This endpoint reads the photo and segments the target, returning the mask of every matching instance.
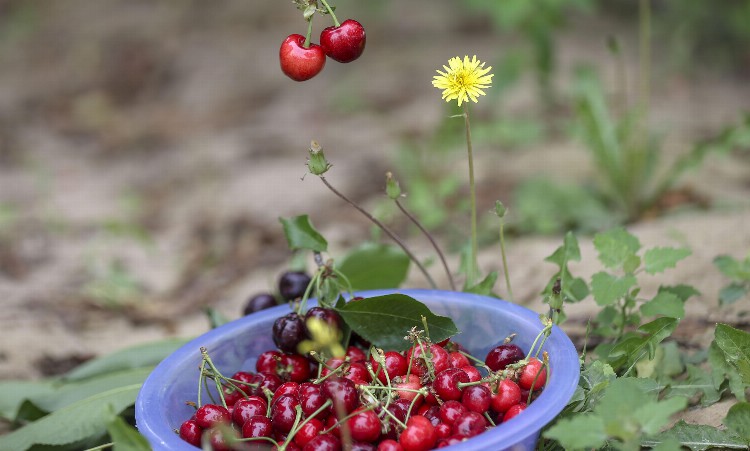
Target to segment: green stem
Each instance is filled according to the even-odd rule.
[[[476,278],[478,270],[477,243],[477,223],[476,200],[475,179],[474,172],[473,155],[468,104],[467,101],[464,105],[464,114],[467,148],[469,172],[470,198],[471,218],[471,253],[469,265],[467,269],[467,286],[472,286]]]
[[[428,239],[438,255],[446,273],[450,285],[452,290],[456,292],[456,287],[444,255],[440,248],[432,236],[422,225],[403,205],[398,199],[394,199],[395,203],[407,218],[411,220]]]
[[[311,42],[312,26],[312,20],[313,16],[312,16],[306,21],[308,22],[308,26],[305,39],[303,46],[305,48],[309,48]]]
[[[504,236],[504,222],[501,218],[500,223],[499,235],[500,243],[504,274],[508,293],[509,300],[514,303],[514,298],[511,286],[511,282],[509,277],[509,273],[506,254],[506,250]]]
[[[354,202],[334,188],[326,179],[324,176],[319,176],[320,179],[333,193],[356,209],[387,234],[401,248],[420,270],[428,281],[428,282],[433,289],[437,289],[437,285],[425,268],[412,252],[408,248],[404,242],[399,237],[380,221]]]
[[[337,18],[334,13],[333,9],[331,8],[326,0],[321,0],[322,3],[330,15],[333,20],[335,26],[339,28],[340,24]]]
[[[651,4],[650,0],[640,0],[639,9],[639,20],[640,24],[639,31],[639,40],[640,78],[639,82],[640,106],[645,124],[648,120],[650,107],[651,45]]]
[[[115,444],[112,442],[104,444],[95,447],[86,449],[85,451],[96,451],[103,450],[109,448],[114,447]]]

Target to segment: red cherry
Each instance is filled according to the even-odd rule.
[[[426,451],[432,449],[435,445],[437,441],[437,435],[434,427],[428,419],[418,415],[414,415],[408,420],[406,429],[402,432],[399,438],[399,442],[405,451]]]
[[[313,439],[304,446],[303,451],[341,451],[341,443],[339,439],[335,436],[330,434],[322,434],[324,435],[319,435]]]
[[[222,406],[211,404],[205,404],[195,412],[195,421],[200,428],[207,429],[218,424],[226,424],[231,423],[232,417],[227,409]]]
[[[472,437],[481,433],[487,428],[487,423],[484,417],[477,412],[469,411],[461,417],[457,419],[453,426],[453,433],[467,437]]]
[[[294,382],[303,382],[310,378],[310,366],[306,358],[298,354],[282,354],[279,359],[279,369],[278,374],[282,377]]]
[[[469,382],[474,382],[478,381],[482,379],[482,375],[476,367],[470,365],[466,366],[460,367],[465,373],[466,372],[469,377]]]
[[[264,372],[277,374],[277,369],[281,355],[280,351],[271,350],[261,353],[256,362],[256,372]],[[235,378],[236,375],[232,377]]]
[[[546,370],[542,362],[535,357],[530,358],[528,363],[522,370],[519,380],[519,387],[526,389],[532,389],[537,390],[543,387],[546,381]]]
[[[482,414],[489,409],[492,395],[490,389],[482,385],[467,386],[463,391],[461,402],[468,410]]]
[[[179,436],[184,440],[190,444],[197,447],[201,448],[201,440],[203,429],[193,420],[187,420],[181,424],[179,431]]]
[[[298,34],[292,34],[285,39],[282,43],[279,54],[281,69],[283,73],[293,80],[298,81],[304,81],[310,79],[322,71],[325,65],[326,55],[322,47],[311,43],[308,48],[304,48],[305,37]]]
[[[404,451],[403,447],[396,441],[391,439],[386,439],[388,440],[384,440],[378,444],[377,451]]]
[[[349,362],[360,362],[366,360],[366,355],[364,351],[359,348],[355,346],[349,346],[346,351],[346,357],[349,357]]]
[[[337,27],[333,26],[325,28],[321,33],[320,38],[320,44],[327,56],[341,63],[347,63],[355,60],[360,57],[364,50],[366,42],[366,36],[364,28],[359,22],[351,19],[347,19]]]
[[[449,353],[449,359],[451,367],[460,368],[471,365],[468,359],[464,354],[459,352],[455,351]]]
[[[509,408],[508,410],[503,417],[503,422],[505,422],[513,418],[526,409],[527,405],[525,403],[521,402]]]
[[[405,357],[400,353],[393,351],[384,352],[385,372],[381,369],[379,364],[372,355],[370,358],[370,362],[377,377],[384,384],[388,383],[387,382],[386,372],[391,381],[395,376],[402,376],[406,374],[408,370],[408,363]]]
[[[380,437],[381,431],[381,423],[376,413],[371,410],[365,410],[367,411],[362,411],[348,419],[348,424],[352,438],[357,441],[368,442],[374,442]]]
[[[409,358],[409,364],[411,367],[411,373],[421,376],[428,372],[426,364],[426,356],[428,352],[431,354],[431,361],[435,375],[446,369],[450,368],[450,361],[447,351],[438,345],[433,344],[428,347],[423,345],[418,345],[407,351]]]
[[[491,403],[491,407],[495,412],[504,413],[512,406],[521,402],[521,390],[516,383],[509,379],[504,379],[498,384],[497,393],[492,396]]]
[[[249,417],[246,422],[242,426],[242,438],[271,437],[273,433],[273,429],[271,420],[263,415],[254,415],[256,416]]]
[[[468,376],[462,369],[454,368],[449,368],[437,374],[433,383],[433,388],[435,392],[443,401],[452,400],[457,400],[461,399],[462,393],[463,390],[457,385],[460,383],[465,383],[469,382]]]
[[[486,365],[493,371],[499,371],[504,369],[508,365],[517,362],[525,357],[525,355],[521,349],[516,345],[512,343],[506,343],[497,346],[491,350],[489,352],[485,359]]]
[[[253,396],[246,399],[241,399],[235,404],[232,413],[232,417],[234,421],[238,426],[242,426],[250,418],[254,416],[265,416],[267,412],[267,401],[257,396]]]
[[[301,447],[303,447],[312,440],[316,437],[324,430],[325,426],[319,419],[315,418],[310,418],[296,433],[293,439],[295,443]]]
[[[398,376],[392,381],[395,388],[404,390],[397,390],[397,393],[400,399],[404,399],[410,402],[414,400],[419,394],[419,397],[416,401],[415,407],[418,407],[423,401],[424,397],[414,390],[418,390],[422,388],[419,377],[414,374],[410,374],[407,376]]]
[[[450,400],[443,403],[440,407],[440,415],[441,421],[445,424],[449,425],[453,425],[457,419],[463,416],[467,411],[466,407],[458,401],[454,400]]]

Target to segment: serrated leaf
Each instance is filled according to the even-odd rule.
[[[597,273],[592,276],[591,291],[595,300],[598,305],[603,306],[611,305],[626,295],[632,286],[636,285],[637,281],[634,275],[626,275],[622,277],[618,277],[602,271]]]
[[[732,283],[720,289],[719,296],[719,304],[722,306],[730,305],[743,298],[748,294],[748,289],[746,286],[736,283]]]
[[[660,286],[658,292],[659,293],[665,292],[670,293],[675,295],[685,303],[690,297],[701,295],[700,291],[689,285],[681,284],[671,286]]]
[[[413,326],[423,330],[422,315],[427,319],[430,337],[433,342],[439,342],[458,333],[458,329],[450,318],[433,314],[427,306],[415,299],[403,294],[390,294],[350,302],[336,310],[353,331],[380,348],[400,351],[408,349],[411,343],[403,338]]]
[[[684,305],[682,300],[674,294],[664,291],[662,291],[649,301],[641,305],[640,310],[644,316],[656,316],[660,315],[675,318],[683,318],[685,313]]]
[[[750,333],[739,330],[725,324],[717,324],[715,331],[715,342],[719,348],[723,351],[727,361],[733,365],[737,370],[742,380],[746,384],[750,384]]]
[[[493,292],[492,291],[496,282],[498,278],[498,271],[493,271],[487,275],[484,279],[475,285],[468,288],[465,292],[477,294],[487,296],[492,296]]]
[[[104,432],[113,412],[117,414],[134,403],[141,384],[133,384],[104,392],[85,399],[58,410],[42,418],[4,436],[0,436],[0,450],[24,451],[36,444],[47,445],[63,445],[80,441],[90,437]]]
[[[599,260],[608,268],[620,268],[630,259],[632,259],[641,247],[639,240],[623,228],[617,228],[595,235],[593,242],[598,253]]]
[[[327,249],[327,241],[314,227],[311,222],[308,215],[302,215],[290,218],[279,218],[289,247],[292,250],[304,249],[316,252],[325,252]]]
[[[721,397],[720,393],[714,385],[711,374],[693,365],[688,365],[687,368],[688,377],[683,380],[669,382],[668,387],[663,397],[668,398],[678,396],[689,398],[700,396],[700,404],[703,406],[709,406],[719,401]]]
[[[714,387],[719,391],[726,380],[729,389],[736,398],[741,400],[745,399],[745,386],[740,376],[732,365],[728,362],[724,353],[717,345],[715,341],[709,346],[708,353],[708,363],[711,371]]]
[[[616,358],[622,356],[626,356],[629,363],[633,363],[646,356],[653,358],[656,347],[659,343],[672,334],[679,321],[675,318],[663,317],[642,325],[637,330],[638,334],[631,335],[613,347],[609,354],[609,358]]]
[[[686,248],[656,247],[646,251],[643,258],[645,266],[645,271],[650,274],[654,274],[662,272],[666,269],[675,267],[677,262],[691,255],[692,251]]]
[[[384,244],[366,243],[353,250],[340,260],[338,268],[349,280],[354,290],[366,290],[384,288],[398,288],[404,281],[408,275],[410,259],[399,247]]]
[[[149,451],[152,449],[146,438],[140,434],[137,430],[125,422],[122,417],[116,416],[107,424],[107,428],[110,438],[113,443],[113,451]]]
[[[55,391],[55,385],[53,381],[0,381],[0,417],[13,421],[16,417],[20,407],[24,401],[32,397],[41,396]]]
[[[676,397],[642,406],[638,408],[633,412],[633,416],[639,420],[641,426],[641,430],[647,435],[652,435],[658,433],[669,421],[671,416],[687,407],[687,399],[682,397]]]
[[[544,437],[556,440],[567,450],[588,449],[601,447],[605,442],[607,437],[604,431],[604,422],[600,417],[590,414],[581,414],[568,418],[560,419],[557,423],[544,432]]]
[[[712,448],[727,449],[747,449],[747,446],[740,437],[730,431],[718,429],[712,426],[696,424],[688,424],[684,420],[680,420],[671,428],[653,437],[642,441],[642,445],[646,447],[654,447],[668,440],[677,440],[681,446],[690,448],[693,451],[705,451]]]
[[[157,365],[162,360],[190,340],[185,338],[170,338],[131,347],[88,361],[63,376],[62,381],[71,381],[80,380],[112,372]]]
[[[739,402],[730,408],[723,422],[723,424],[735,433],[749,445],[750,445],[750,403],[744,402]]]

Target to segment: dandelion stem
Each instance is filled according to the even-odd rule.
[[[387,234],[396,244],[400,246],[407,255],[417,266],[423,274],[433,289],[437,288],[436,283],[421,263],[400,238],[380,221],[353,201],[337,190],[328,182],[324,176],[318,176],[321,180],[333,193],[356,209]]]
[[[428,239],[432,245],[439,257],[446,273],[450,286],[453,291],[456,291],[456,287],[444,255],[439,246],[431,235],[423,226],[403,205],[398,199],[393,199],[398,207],[404,214],[408,218],[413,222]]]
[[[469,114],[468,102],[465,102],[463,115],[465,124],[467,148],[469,172],[470,198],[471,218],[471,253],[469,265],[467,269],[467,286],[473,285],[477,275],[478,270],[477,243],[477,225],[476,196],[474,170],[472,145]]]

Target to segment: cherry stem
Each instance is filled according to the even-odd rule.
[[[311,42],[312,26],[312,20],[314,16],[314,15],[307,20],[308,24],[308,26],[305,39],[303,46],[305,48],[309,48]]]
[[[474,357],[474,356],[463,351],[458,351],[459,353],[463,355],[469,359],[474,361],[475,362],[480,366],[481,366],[489,371],[487,372],[491,372],[489,368],[486,364],[485,362],[478,358]]]
[[[409,212],[398,199],[393,199],[398,207],[407,218],[412,221],[427,238],[435,250],[439,257],[446,273],[450,286],[453,291],[456,291],[456,287],[451,273],[443,253],[433,237],[423,226],[418,220],[418,219]]]
[[[433,289],[437,289],[437,285],[433,279],[422,264],[399,237],[380,221],[353,201],[337,190],[328,182],[324,176],[318,176],[321,180],[333,193],[356,209],[387,234],[407,255],[416,265],[426,278]]]
[[[198,388],[197,401],[197,405],[199,408],[202,404],[201,405],[202,386],[204,382],[205,378],[204,370],[205,370],[206,361],[204,360],[203,359],[200,368],[199,381]]]
[[[321,0],[322,3],[330,15],[336,27],[340,27],[340,23],[335,15],[333,10],[330,6],[326,0]]]

